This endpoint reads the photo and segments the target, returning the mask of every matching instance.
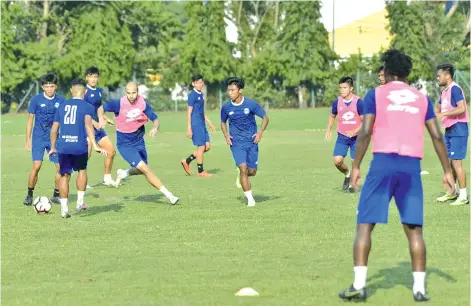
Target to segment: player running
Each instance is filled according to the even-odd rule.
[[[179,198],[175,196],[163,186],[160,180],[151,170],[148,165],[146,148],[144,139],[145,131],[145,125],[150,119],[154,124],[149,134],[153,139],[158,134],[159,124],[158,116],[153,111],[151,105],[147,103],[143,97],[138,95],[138,87],[135,82],[131,82],[126,85],[126,95],[120,99],[112,100],[99,107],[98,112],[98,116],[101,129],[106,125],[106,121],[104,117],[104,112],[113,112],[115,117],[117,140],[117,148],[123,158],[132,166],[128,170],[118,169],[115,185],[117,188],[121,181],[129,176],[138,175],[144,175],[149,183],[165,195],[171,204],[177,204]]]
[[[51,147],[49,152],[49,156],[58,155],[60,170],[59,194],[61,207],[61,216],[64,218],[70,218],[68,207],[69,182],[72,171],[78,171],[77,180],[77,201],[76,210],[79,211],[87,209],[87,205],[83,202],[87,183],[87,170],[88,152],[87,136],[96,151],[106,156],[106,151],[98,147],[93,130],[92,119],[94,108],[89,104],[84,102],[83,98],[86,90],[86,85],[85,80],[72,80],[71,93],[72,99],[66,101],[61,104],[56,112],[50,135]],[[60,136],[57,140],[58,132],[60,128]]]
[[[26,127],[26,138],[25,149],[27,152],[32,151],[32,156],[33,166],[30,172],[28,180],[28,191],[23,203],[25,205],[32,205],[34,189],[38,180],[38,175],[41,168],[45,152],[47,153],[51,149],[50,134],[56,111],[59,106],[66,99],[56,92],[58,79],[55,73],[47,73],[41,77],[40,81],[44,92],[33,97],[28,108],[29,115]],[[49,160],[55,164],[57,171],[55,178],[55,186],[51,200],[52,203],[60,204],[59,197],[59,181],[61,177],[59,173],[59,162],[57,156],[49,156]],[[33,119],[34,121],[34,129],[33,126]]]
[[[451,163],[455,179],[457,179],[459,187],[459,193],[453,193],[449,189],[446,194],[436,199],[440,202],[445,202],[449,200],[456,200],[450,204],[454,206],[468,204],[469,202],[466,186],[466,173],[463,165],[463,161],[466,157],[469,132],[468,129],[468,120],[467,103],[463,91],[460,86],[453,81],[454,69],[453,65],[449,64],[446,64],[437,66],[437,77],[440,86],[445,87],[441,94],[440,100],[435,109],[436,114],[442,125],[445,130],[445,140],[449,158]]]
[[[92,116],[92,121],[94,128],[96,141],[100,147],[104,148],[108,153],[104,162],[104,171],[103,184],[107,186],[114,186],[115,182],[113,181],[111,173],[115,152],[114,147],[105,130],[99,127],[97,112],[97,110],[102,104],[102,88],[97,87],[100,73],[98,68],[94,67],[89,67],[86,71],[87,88],[84,100],[92,105],[95,111]],[[91,157],[92,151],[92,144],[89,142],[88,149],[88,156]],[[108,123],[113,124],[112,121],[105,117]]]
[[[211,146],[209,134],[206,127],[205,122],[209,122],[208,123],[212,132],[215,132],[215,127],[209,119],[204,113],[204,97],[202,91],[204,84],[203,75],[194,75],[192,78],[192,83],[193,89],[188,96],[187,125],[187,137],[193,140],[193,144],[198,148],[186,160],[182,160],[181,163],[186,173],[189,175],[191,174],[190,168],[190,164],[195,158],[197,162],[198,176],[205,177],[209,177],[213,175],[204,170],[203,163],[204,154],[210,150]]]
[[[238,173],[236,182],[237,188],[242,188],[248,201],[248,206],[252,208],[256,204],[252,194],[251,185],[248,177],[255,176],[257,171],[259,147],[258,145],[269,122],[269,119],[262,107],[254,101],[243,96],[242,92],[245,84],[243,79],[233,77],[226,79],[227,88],[227,92],[231,100],[224,104],[221,109],[221,129],[227,143],[230,147],[235,163],[238,168]],[[263,119],[260,129],[257,132],[257,124],[255,119],[255,115]],[[227,125],[229,119],[229,125],[230,133],[228,132]]]
[[[357,212],[357,230],[354,246],[354,282],[350,287],[339,294],[340,298],[346,300],[366,300],[367,263],[371,246],[371,235],[376,223],[387,223],[389,206],[392,197],[394,197],[409,244],[414,282],[412,290],[414,301],[425,301],[429,300],[425,290],[426,249],[422,235],[423,217],[423,195],[420,164],[424,151],[424,124],[431,136],[434,147],[444,170],[444,181],[454,190],[454,181],[443,138],[435,116],[431,100],[416,89],[405,82],[412,69],[412,60],[408,55],[394,49],[382,54],[386,84],[369,91],[364,99],[364,119],[357,141],[357,156],[353,164],[352,183],[357,191],[360,186],[360,166],[371,139],[373,136],[373,157],[368,174],[361,192]]]
[[[345,164],[344,159],[350,147],[350,156],[353,162],[355,158],[357,134],[361,126],[363,116],[363,103],[359,96],[353,94],[354,85],[352,77],[342,77],[339,81],[339,87],[340,95],[337,99],[333,101],[331,113],[326,131],[325,138],[328,142],[331,138],[331,130],[335,122],[335,117],[339,117],[337,128],[338,134],[333,154],[333,160],[334,164],[339,171],[345,175],[342,187],[342,190],[348,190],[352,193],[355,191],[350,183],[350,172],[347,165]]]

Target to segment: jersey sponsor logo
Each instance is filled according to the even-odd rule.
[[[417,114],[419,112],[419,108],[412,106],[406,104],[416,102],[419,96],[414,93],[408,89],[403,89],[401,90],[396,90],[390,91],[387,97],[394,104],[389,104],[387,108],[388,111],[400,111],[409,113],[413,114]]]

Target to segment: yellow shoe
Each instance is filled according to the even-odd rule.
[[[469,199],[465,198],[467,199],[459,199],[458,197],[458,199],[450,204],[452,206],[457,206],[464,205],[469,203]]]
[[[439,202],[445,202],[450,200],[454,200],[458,198],[458,194],[452,195],[450,195],[447,191],[446,194],[437,198],[436,200]]]

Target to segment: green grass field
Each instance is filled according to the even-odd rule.
[[[242,191],[235,187],[236,173],[231,154],[219,130],[212,135],[213,149],[205,156],[205,168],[216,175],[211,178],[186,177],[179,162],[192,152],[192,143],[185,136],[185,113],[160,113],[161,131],[155,140],[147,139],[149,163],[168,189],[181,198],[180,205],[172,206],[141,177],[133,177],[118,189],[99,185],[103,172],[103,158],[94,154],[89,164],[89,184],[96,186],[85,195],[89,210],[66,219],[60,218],[60,209],[56,204],[49,215],[37,215],[33,209],[22,204],[27,188],[27,177],[31,167],[30,154],[24,151],[25,116],[2,116],[2,305],[334,305],[343,304],[337,297],[338,292],[350,285],[353,279],[352,252],[358,194],[341,193],[342,176],[334,167],[331,158],[334,142],[326,143],[322,129],[326,126],[328,109],[300,111],[269,111],[271,122],[260,145],[259,173],[252,181],[257,207],[247,209]],[[425,236],[428,254],[427,290],[431,297],[430,305],[470,305],[470,221],[469,206],[454,207],[434,202],[442,190],[442,169],[427,137],[426,152],[422,167],[431,173],[423,177],[425,197]],[[378,226],[374,234],[368,273],[369,305],[412,305],[412,276],[409,264],[409,253],[394,203],[390,210],[389,225]],[[52,194],[54,167],[45,161],[34,196]],[[235,292],[244,287],[252,287],[260,293],[260,297],[235,297]],[[118,153],[113,170],[113,179],[117,169],[128,166]],[[73,175],[71,186],[71,209],[75,207],[76,191]],[[362,169],[363,179],[367,172],[371,153],[367,153]],[[218,122],[218,112],[209,113],[214,122]],[[114,142],[113,128],[107,128]]]

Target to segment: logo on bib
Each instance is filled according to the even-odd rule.
[[[142,118],[142,113],[140,109],[136,108],[135,109],[131,109],[131,110],[127,112],[126,117],[127,118],[126,120],[127,122],[136,121]]]
[[[346,121],[349,121],[355,117],[354,113],[351,111],[349,111],[342,115],[342,119]]]
[[[248,115],[250,112],[249,108],[245,108],[244,110],[244,114]]]
[[[401,111],[413,114],[419,113],[419,108],[411,106],[405,104],[416,102],[419,96],[414,93],[408,89],[403,89],[401,90],[396,90],[390,91],[387,97],[390,101],[395,104],[389,104],[387,108],[388,111]]]

